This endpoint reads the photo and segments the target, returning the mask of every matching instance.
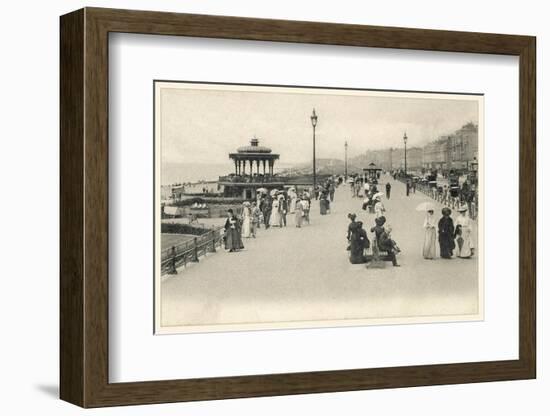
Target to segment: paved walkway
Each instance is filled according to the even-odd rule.
[[[368,231],[374,223],[374,215],[361,210],[362,199],[351,198],[349,186],[341,186],[337,191],[330,215],[320,216],[317,201],[313,202],[311,224],[299,229],[294,227],[293,216],[289,216],[289,226],[283,229],[273,228],[259,230],[257,239],[244,239],[245,250],[237,253],[219,252],[201,259],[199,263],[180,269],[178,275],[163,278],[161,286],[161,321],[163,326],[196,325],[209,325],[223,323],[258,323],[326,320],[476,314],[478,305],[477,259],[424,260],[421,255],[424,213],[414,210],[418,204],[429,199],[420,192],[406,197],[404,185],[388,177],[381,178],[381,188],[388,180],[392,185],[391,200],[383,200],[387,210],[386,216],[393,227],[393,236],[403,251],[397,258],[402,267],[395,268],[388,263],[386,269],[366,269],[364,265],[353,265],[349,263],[346,249],[347,213],[356,212]]]

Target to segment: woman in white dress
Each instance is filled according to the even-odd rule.
[[[384,216],[385,212],[385,208],[379,197],[374,200],[376,201],[374,206],[375,216],[377,218]]]
[[[422,252],[424,259],[429,259],[433,260],[436,256],[436,222],[433,210],[428,210],[425,217],[423,228],[424,226],[425,232],[424,243]]]
[[[273,199],[272,205],[272,209],[270,218],[269,222],[271,227],[278,227],[280,226],[281,218],[281,214],[279,211],[279,198],[275,197]]]
[[[297,200],[297,194],[294,188],[290,188],[288,192],[288,196],[290,200],[289,211],[290,214],[293,214],[295,212]]]
[[[301,228],[303,222],[304,212],[302,202],[298,197],[297,200],[295,207],[295,224],[297,228]]]
[[[459,215],[456,221],[455,237],[457,242],[458,250],[457,257],[465,259],[469,258],[473,255],[474,247],[472,236],[472,223],[470,219],[467,214],[467,206],[462,206],[458,209]]]
[[[249,238],[251,235],[251,219],[252,221],[251,214],[250,204],[247,200],[243,204],[243,212],[242,219],[243,217],[242,232],[242,237],[245,238]]]

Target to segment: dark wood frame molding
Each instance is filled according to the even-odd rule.
[[[85,407],[91,407],[342,391],[536,378],[536,49],[536,38],[524,36],[292,21],[91,8],[85,8],[63,16],[60,20],[60,76],[61,204],[60,227],[60,395],[63,400]],[[125,383],[108,383],[108,36],[110,32],[253,40],[473,53],[514,55],[520,57],[519,110],[520,193],[523,199],[520,206],[519,325],[519,360],[347,370]]]

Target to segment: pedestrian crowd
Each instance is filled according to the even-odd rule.
[[[273,189],[269,191],[265,188],[261,188],[257,191],[255,201],[244,201],[239,213],[230,208],[227,212],[227,217],[224,227],[224,234],[225,248],[230,252],[235,252],[244,248],[243,239],[250,238],[256,238],[258,230],[263,226],[265,230],[272,228],[285,228],[292,220],[296,228],[301,228],[306,224],[310,224],[310,215],[312,204],[312,193],[314,200],[319,200],[319,215],[331,214],[331,204],[335,198],[335,190],[343,181],[342,177],[331,176],[318,186],[311,188],[305,188],[298,192],[296,186],[281,190]]]
[[[378,177],[371,177],[351,180],[350,185],[352,193],[352,197],[356,198],[363,197],[362,209],[373,216],[369,215],[369,220],[373,222],[370,228],[372,235],[372,245],[362,221],[358,221],[356,213],[349,213],[347,218],[351,221],[348,226],[347,237],[349,255],[349,259],[352,264],[357,264],[366,263],[372,260],[378,260],[377,257],[384,257],[391,261],[394,266],[399,267],[396,255],[402,251],[392,237],[392,229],[391,225],[387,223],[386,213],[386,209],[382,201],[384,194],[378,190]],[[386,194],[386,199],[390,199],[391,195],[391,184],[388,182],[385,186]],[[370,247],[372,250],[372,255],[365,254]]]
[[[381,259],[391,261],[394,266],[399,266],[396,255],[402,251],[392,237],[392,228],[388,221],[388,213],[382,201],[384,194],[378,191],[376,179],[367,179],[358,190],[357,181],[350,181],[352,197],[363,197],[362,209],[368,213],[368,221],[373,223],[366,225],[358,219],[355,213],[348,213],[349,224],[347,231],[347,249],[349,253],[349,261],[353,264],[359,264]],[[458,214],[456,218],[452,219],[452,210],[448,207],[443,207],[439,221],[434,214],[434,206],[430,203],[423,203],[416,209],[425,211],[426,215],[423,223],[424,233],[424,239],[422,247],[422,255],[424,259],[432,260],[436,258],[436,246],[439,242],[440,257],[446,259],[451,259],[455,254],[457,258],[468,259],[474,255],[473,229],[473,221],[467,204],[462,204],[457,208]],[[416,187],[413,182],[405,181],[405,191],[407,196],[415,192]],[[388,182],[385,186],[385,196],[388,201],[391,197],[392,184]],[[367,230],[370,230],[371,235],[370,240]]]

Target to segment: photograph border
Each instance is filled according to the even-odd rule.
[[[60,399],[84,407],[94,407],[298,394],[526,379],[536,378],[536,37],[527,36],[279,20],[93,8],[84,8],[60,17]],[[120,383],[109,383],[109,275],[109,228],[108,103],[109,81],[108,40],[111,32],[264,41],[507,55],[519,56],[519,192],[522,196],[519,223],[519,359],[513,360],[326,371]]]
[[[261,90],[265,93],[282,93],[307,94],[307,92],[294,90],[315,90],[320,96],[324,90],[328,96],[343,92],[350,96],[367,96],[371,92],[375,97],[382,93],[381,98],[432,99],[450,99],[474,101],[478,104],[479,129],[478,142],[480,150],[478,160],[484,160],[485,135],[484,106],[485,93],[479,93],[383,89],[323,86],[222,82],[153,79],[153,158],[154,196],[153,201],[154,223],[153,228],[154,284],[153,295],[154,335],[181,334],[288,329],[332,328],[381,325],[392,325],[426,323],[447,323],[483,321],[485,317],[484,280],[484,227],[479,225],[476,238],[478,261],[477,273],[478,287],[478,312],[469,314],[424,315],[396,317],[342,318],[308,320],[310,319],[276,322],[230,323],[191,325],[178,325],[163,327],[160,323],[161,307],[160,293],[161,277],[160,241],[161,237],[160,198],[161,154],[162,140],[159,136],[161,130],[157,120],[162,117],[157,88],[174,88],[186,89],[183,85],[195,90],[211,90],[217,88],[227,91],[254,91]],[[485,195],[484,174],[485,168],[483,162],[479,168],[481,188],[480,197],[480,220],[482,225],[485,211],[484,204]],[[277,92],[268,91],[269,88],[277,89]],[[173,83],[179,87],[170,87]]]

